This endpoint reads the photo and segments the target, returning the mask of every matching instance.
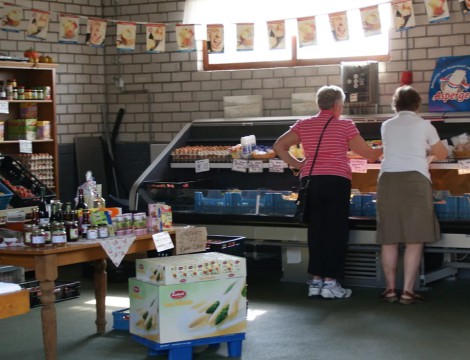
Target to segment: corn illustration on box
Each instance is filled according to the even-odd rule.
[[[165,257],[140,259],[136,260],[136,277],[141,280],[158,284],[163,285],[179,284],[213,280],[224,279],[246,276],[246,259],[241,257],[215,252],[193,254]]]
[[[134,278],[129,279],[130,315],[130,333],[158,343],[167,343],[246,332],[247,301],[246,296],[246,276],[235,278],[196,282],[183,284],[159,285]]]

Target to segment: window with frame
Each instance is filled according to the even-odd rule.
[[[385,61],[390,60],[389,35],[391,24],[391,8],[390,1],[366,0],[340,0],[328,1],[294,0],[279,1],[265,0],[186,0],[183,23],[196,25],[196,40],[202,40],[203,47],[202,51],[204,70],[220,70],[265,68],[299,66],[338,64],[345,61],[362,61],[366,60]],[[297,36],[297,18],[315,17],[317,39],[316,44],[308,46],[300,46]],[[370,36],[365,36],[360,9],[377,5],[380,18],[380,33]],[[285,20],[285,49],[270,49],[267,22],[277,20]],[[332,34],[329,15],[340,12],[347,12],[349,38],[345,41],[336,41]],[[254,23],[254,42],[252,51],[237,51],[237,27],[238,23]],[[208,51],[206,25],[222,24],[224,33],[224,50],[220,54]]]

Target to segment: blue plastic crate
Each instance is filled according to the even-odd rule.
[[[7,209],[13,196],[13,195],[12,191],[9,190],[6,185],[4,185],[1,181],[0,184],[0,192],[4,193],[0,195],[0,210],[4,210]]]
[[[233,334],[225,335],[215,337],[203,338],[178,342],[160,344],[138,336],[136,335],[132,335],[132,339],[146,346],[149,350],[148,355],[163,355],[168,354],[168,360],[192,360],[193,356],[192,347],[201,345],[218,346],[222,343],[227,343],[228,355],[230,357],[241,357],[242,353],[242,341],[245,340],[245,333],[237,333]]]
[[[130,328],[129,321],[130,312],[129,314],[129,308],[125,308],[117,311],[112,312],[113,318],[113,328],[114,330],[118,330],[129,331]]]

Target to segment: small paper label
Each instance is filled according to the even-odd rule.
[[[33,152],[32,147],[32,141],[24,140],[19,140],[20,152],[21,153],[27,153],[31,154]]]
[[[367,173],[367,169],[368,163],[366,159],[350,159],[350,163],[351,171],[354,173]]]
[[[248,161],[246,160],[238,159],[234,159],[232,165],[232,171],[242,172],[246,172],[246,170],[248,166]]]
[[[270,159],[269,164],[269,172],[283,173],[284,171],[284,161],[277,159]]]
[[[173,249],[174,245],[168,232],[164,231],[164,232],[157,233],[152,235],[152,236],[157,252],[165,251],[166,250]]]
[[[179,229],[175,231],[176,255],[183,254],[202,252],[206,251],[207,237],[207,229],[204,227],[189,227],[187,228]]]
[[[263,161],[259,160],[250,160],[248,163],[248,172],[251,173],[262,173],[263,171]]]
[[[466,159],[464,160],[459,160],[458,163],[458,174],[461,175],[470,174],[470,159]]]
[[[8,114],[9,112],[8,101],[0,100],[0,113]]]
[[[209,159],[204,159],[200,160],[196,160],[195,165],[195,172],[198,173],[202,172],[206,172],[210,170],[210,166]]]

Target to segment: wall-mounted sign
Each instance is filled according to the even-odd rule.
[[[451,112],[470,111],[470,56],[456,56],[454,57],[444,57],[438,58],[435,70],[431,79],[429,93],[429,112]]]

